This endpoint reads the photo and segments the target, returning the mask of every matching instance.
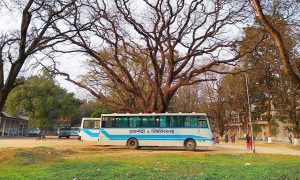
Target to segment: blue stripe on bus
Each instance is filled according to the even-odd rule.
[[[138,139],[139,140],[176,140],[184,140],[188,138],[192,138],[197,141],[204,141],[202,140],[209,141],[213,141],[212,139],[200,136],[192,135],[135,135],[137,134],[131,135],[112,135],[108,134],[105,130],[101,130],[101,134],[102,132],[108,139],[113,140],[126,140],[132,137],[134,137]]]
[[[99,136],[99,132],[95,133],[94,133],[89,130],[82,130],[82,131],[91,137],[95,137],[98,138]]]

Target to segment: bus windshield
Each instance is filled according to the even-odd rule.
[[[59,126],[59,130],[71,130],[71,125],[69,124],[62,124]]]

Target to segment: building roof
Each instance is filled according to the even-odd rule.
[[[29,119],[29,117],[18,115],[8,114],[10,113],[5,112],[1,112],[0,117],[1,118],[6,118],[10,119],[23,120],[28,121]]]

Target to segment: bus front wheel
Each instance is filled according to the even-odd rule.
[[[185,141],[184,145],[186,150],[191,151],[195,150],[196,146],[196,142],[192,139],[189,139]]]
[[[139,148],[139,144],[137,139],[133,138],[130,138],[132,139],[129,139],[127,145],[129,149],[138,149]]]

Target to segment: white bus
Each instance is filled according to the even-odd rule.
[[[215,142],[208,118],[205,113],[161,113],[143,114],[102,114],[100,118],[83,118],[81,129],[81,140],[91,140],[98,141],[99,145],[125,145],[132,149],[137,149],[142,147],[151,146],[183,146],[188,150],[193,150],[198,146],[214,146]]]

